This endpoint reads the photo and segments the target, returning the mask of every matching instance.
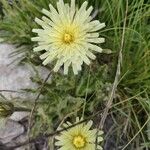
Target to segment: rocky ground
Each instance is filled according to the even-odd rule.
[[[37,86],[30,82],[30,77],[33,73],[34,72],[30,69],[28,68],[30,67],[25,65],[21,66],[16,66],[17,60],[14,64],[13,61],[19,56],[11,58],[10,55],[14,49],[14,46],[6,44],[0,44],[0,93],[4,96],[10,101],[17,97],[18,98],[25,98],[28,96],[23,93],[18,93],[14,91],[20,91],[20,89],[29,88],[29,87],[33,87]],[[15,142],[24,140],[26,138],[24,126],[18,122],[28,115],[28,113],[22,112],[15,112],[7,121],[5,126],[0,130],[0,143],[3,144],[11,145],[15,144]],[[24,150],[26,148],[20,148],[20,150]],[[4,91],[4,92],[1,91],[5,90]]]
[[[23,92],[19,93],[15,91],[21,91],[21,89],[32,88],[36,87],[38,85],[33,84],[30,79],[31,76],[35,74],[33,70],[30,66],[26,65],[16,65],[18,62],[18,56],[12,57],[10,57],[10,55],[13,51],[15,47],[11,45],[7,44],[0,44],[0,94],[1,94],[6,98],[11,101],[16,98],[21,100],[24,99],[28,99],[30,96],[30,99],[34,99],[34,95],[28,95]],[[7,121],[6,125],[0,130],[0,145],[4,145],[3,144],[11,146],[18,142],[24,141],[27,137],[26,136],[24,124],[20,124],[22,120],[29,115],[29,113],[23,112],[15,112]],[[38,69],[40,73],[43,78],[48,75],[47,74],[46,70],[42,68],[38,68]],[[25,150],[25,148],[20,148],[16,150]],[[13,61],[16,60],[15,62]]]

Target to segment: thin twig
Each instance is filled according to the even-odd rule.
[[[129,142],[124,146],[122,150],[125,150],[128,146],[137,136],[144,128],[150,120],[150,117],[149,117],[142,127],[140,129]]]
[[[37,102],[41,94],[43,87],[44,89],[45,84],[51,75],[52,73],[51,71],[47,76],[43,82],[41,88],[40,86],[39,92],[37,96],[34,101],[34,105],[31,111],[29,119],[28,133],[28,138],[29,136],[31,127],[31,123],[33,115],[34,112],[36,108]]]
[[[103,114],[102,117],[102,118],[99,125],[99,129],[103,129],[104,124],[108,114],[109,110],[111,107],[113,101],[114,95],[115,97],[115,92],[117,88],[119,79],[120,77],[121,71],[122,57],[122,53],[124,45],[125,36],[126,22],[127,18],[128,6],[128,0],[126,2],[126,9],[124,21],[123,30],[122,36],[121,45],[119,53],[117,68],[117,69],[114,82],[113,84],[112,91],[111,91],[109,99]]]
[[[88,77],[86,88],[86,91],[84,101],[83,107],[82,116],[84,119],[85,110],[87,102],[88,92],[90,81],[90,77],[91,73],[90,75],[91,65],[90,67]]]
[[[4,92],[17,93],[26,93],[22,91],[9,90],[0,90],[0,92]]]

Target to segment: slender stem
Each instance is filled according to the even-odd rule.
[[[122,53],[124,45],[125,35],[126,23],[127,19],[128,5],[128,0],[126,2],[126,9],[124,21],[123,27],[123,31],[122,36],[121,45],[119,53],[117,68],[115,77],[111,93],[110,94],[109,100],[108,101],[106,107],[102,116],[102,118],[100,122],[99,127],[101,129],[103,129],[104,124],[108,114],[109,110],[111,107],[113,101],[114,95],[115,97],[115,92],[117,88],[118,85],[121,72],[122,57]]]
[[[42,84],[39,90],[39,92],[37,96],[34,101],[34,105],[31,111],[29,119],[28,133],[28,137],[30,141],[30,139],[29,135],[31,128],[31,122],[33,115],[34,112],[36,108],[38,99],[39,99],[43,88],[44,88],[45,84],[49,78],[51,76],[52,72],[50,72],[45,79]]]
[[[84,118],[85,110],[86,105],[87,101],[88,91],[90,79],[90,69],[89,72],[87,84],[85,96],[84,101],[82,114],[82,118]]]

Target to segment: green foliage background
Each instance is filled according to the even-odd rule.
[[[102,45],[104,52],[103,54],[97,54],[97,60],[93,62],[90,68],[84,65],[82,72],[77,76],[73,76],[71,71],[68,76],[63,76],[61,73],[53,74],[50,81],[48,81],[42,91],[43,96],[39,101],[36,115],[34,125],[32,129],[32,136],[39,135],[37,134],[54,130],[64,117],[69,117],[69,119],[73,119],[77,115],[86,117],[94,113],[99,110],[103,110],[108,99],[115,76],[117,59],[120,48],[121,39],[125,14],[126,0],[89,0],[89,5],[93,5],[96,12],[98,12],[96,18],[106,23],[106,28],[100,31],[101,36],[106,37],[106,43]],[[128,149],[147,149],[150,147],[149,136],[150,128],[149,123],[143,128],[144,123],[149,119],[150,115],[150,41],[150,22],[149,18],[150,14],[150,0],[129,0],[127,19],[127,23],[125,35],[125,43],[123,51],[123,62],[121,68],[121,76],[112,107],[110,111],[110,115],[113,121],[111,129],[107,135],[106,140],[113,135],[115,136],[115,145],[121,149],[129,142]],[[37,45],[30,40],[34,35],[31,30],[38,27],[34,21],[34,17],[42,17],[41,11],[42,7],[48,9],[48,4],[51,3],[55,6],[57,1],[53,0],[22,0],[10,3],[5,0],[1,0],[3,11],[1,11],[0,30],[1,30],[0,35],[5,41],[16,45],[16,51],[11,53],[14,55],[23,53],[21,61],[31,64],[33,66],[41,66],[41,61],[37,53],[33,53],[32,48]],[[32,77],[32,81],[36,83],[40,86],[43,82],[37,71],[36,76]],[[26,89],[26,90],[34,93],[38,92],[38,89]],[[76,0],[77,4],[80,6],[85,0]],[[45,67],[51,72],[51,65]],[[138,131],[139,135],[135,136]],[[125,136],[125,140],[121,139]],[[99,123],[96,121],[95,125]]]

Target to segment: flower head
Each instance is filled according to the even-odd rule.
[[[37,52],[44,50],[46,52],[39,57],[44,60],[43,63],[45,65],[53,61],[57,61],[53,71],[57,72],[61,66],[64,66],[64,74],[67,74],[69,66],[72,65],[73,70],[74,74],[78,74],[81,69],[82,64],[85,63],[88,65],[90,64],[90,59],[94,59],[97,57],[93,53],[93,51],[102,52],[102,50],[97,44],[104,43],[104,38],[99,38],[99,34],[97,31],[104,27],[105,27],[105,23],[101,23],[97,20],[92,20],[92,17],[90,15],[93,9],[92,6],[87,9],[88,2],[87,4],[86,0],[78,10],[75,5],[75,0],[71,0],[71,4],[65,4],[63,0],[59,0],[57,3],[57,10],[50,4],[49,6],[50,10],[43,9],[42,11],[44,15],[41,19],[36,18],[34,21],[42,27],[42,29],[33,29],[33,32],[38,34],[38,36],[32,38],[32,41],[38,42],[38,46],[33,49]]]
[[[56,146],[61,147],[57,150],[95,150],[96,146],[97,130],[95,129],[90,129],[92,126],[93,122],[91,121],[90,120],[87,124],[83,123],[71,128],[67,130],[62,132],[60,136],[58,136],[54,137],[58,140],[55,144]],[[103,141],[103,138],[100,136],[104,133],[101,131],[99,131],[98,136],[97,142],[98,142],[97,146],[97,150],[102,150],[102,148],[99,144],[99,142]],[[72,125],[70,122],[68,122],[64,124],[65,129],[66,128]],[[80,122],[79,121],[78,117],[76,120],[76,123]]]

